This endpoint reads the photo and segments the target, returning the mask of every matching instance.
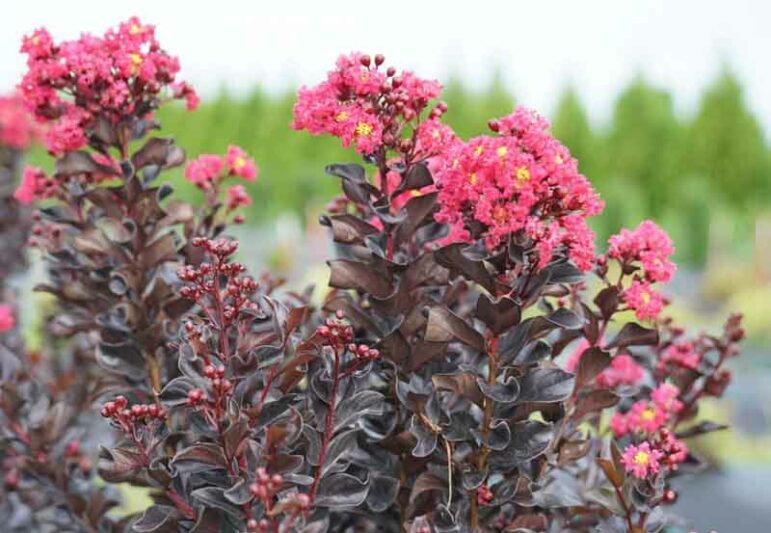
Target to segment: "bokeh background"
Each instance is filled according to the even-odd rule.
[[[324,164],[355,160],[354,153],[341,149],[335,139],[317,138],[289,129],[296,87],[318,81],[340,53],[355,50],[385,54],[388,63],[441,79],[450,111],[444,118],[462,137],[485,133],[487,119],[507,114],[516,103],[534,107],[551,120],[554,133],[570,148],[609,206],[594,224],[600,243],[619,228],[651,217],[675,238],[679,272],[669,291],[678,299],[671,312],[700,328],[715,329],[729,310],[745,311],[749,336],[745,355],[732,366],[736,377],[725,403],[707,405],[703,415],[731,423],[733,430],[709,437],[700,450],[717,465],[707,475],[681,482],[688,487],[678,505],[699,531],[752,532],[771,531],[771,336],[771,70],[768,65],[771,35],[767,28],[771,5],[760,0],[619,2],[612,0],[559,1],[387,2],[262,2],[220,0],[216,2],[41,0],[8,4],[0,21],[0,91],[11,91],[25,67],[18,50],[22,34],[45,25],[57,39],[74,37],[81,31],[98,32],[134,14],[155,25],[162,45],[181,60],[184,76],[201,92],[202,104],[193,114],[173,105],[159,112],[164,133],[174,135],[190,156],[223,152],[229,143],[241,145],[258,160],[261,178],[250,186],[255,200],[241,229],[242,259],[257,269],[269,267],[284,272],[293,284],[326,283],[323,259],[329,253],[316,219],[335,192],[336,181],[323,175]],[[182,193],[192,198],[198,193],[176,173],[171,179]],[[50,168],[50,159],[39,149],[29,155],[30,162]],[[29,287],[40,273],[33,271],[24,282]]]

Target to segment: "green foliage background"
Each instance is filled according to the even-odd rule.
[[[721,226],[719,234],[741,253],[750,254],[754,218],[771,205],[771,154],[760,125],[743,100],[741,84],[728,68],[703,91],[700,105],[693,116],[677,115],[670,94],[638,77],[619,93],[609,123],[599,127],[588,116],[575,88],[566,86],[554,110],[545,113],[553,123],[553,130],[579,160],[581,169],[595,184],[607,203],[606,211],[593,225],[602,239],[622,226],[636,225],[644,216],[653,218],[670,232],[678,246],[678,260],[698,265],[704,262],[709,247],[707,243],[717,224]],[[215,98],[205,99],[197,112],[189,113],[181,105],[171,105],[159,111],[164,133],[174,135],[192,158],[201,153],[223,153],[229,143],[240,145],[256,158],[261,172],[257,183],[249,184],[255,200],[247,219],[253,223],[265,223],[284,211],[294,211],[303,217],[314,216],[336,192],[336,182],[322,173],[325,164],[355,160],[355,152],[340,148],[338,140],[290,130],[294,92],[274,94],[255,86],[245,97],[235,98],[224,88]],[[496,77],[483,92],[470,92],[459,80],[450,80],[443,95],[450,107],[445,119],[463,137],[485,133],[488,119],[509,113],[516,102]],[[173,180],[188,195],[198,194],[182,179],[179,170]]]

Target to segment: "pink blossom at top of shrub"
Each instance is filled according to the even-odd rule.
[[[23,104],[21,97],[17,94],[5,96],[0,96],[0,145],[4,145],[17,149],[24,149],[29,146],[36,137],[38,133],[38,129]]]
[[[37,200],[44,199],[49,193],[54,182],[48,179],[44,171],[38,167],[28,166],[23,171],[21,183],[14,192],[14,198],[22,204],[30,204]]]
[[[645,372],[644,368],[634,360],[634,358],[627,354],[621,354],[613,358],[610,365],[599,374],[596,379],[597,384],[603,387],[614,388],[620,385],[632,385],[636,384],[643,379]]]
[[[398,73],[394,67],[383,68],[384,58],[378,54],[373,60],[370,56],[357,52],[338,57],[335,70],[329,72],[326,79],[314,87],[302,87],[298,92],[298,98],[294,108],[293,128],[307,131],[315,135],[328,134],[340,138],[344,146],[354,145],[360,154],[370,154],[380,149],[397,149],[412,153],[416,146],[411,139],[402,139],[407,127],[419,127],[421,115],[431,101],[439,97],[442,87],[437,81],[423,79],[408,71]],[[428,142],[425,129],[421,134],[423,150],[436,150],[437,142]],[[431,111],[429,119],[439,118],[447,107],[441,103]],[[429,136],[436,133],[441,137],[446,136],[444,130],[432,130]]]
[[[257,167],[253,159],[241,148],[231,144],[227,149],[224,159],[225,165],[231,175],[240,177],[248,181],[252,181],[256,179],[257,175]]]
[[[186,98],[189,108],[195,100],[194,93],[188,85],[174,85],[180,68],[178,60],[163,50],[156,38],[154,26],[145,24],[133,16],[115,29],[108,29],[102,37],[83,33],[78,39],[55,43],[46,29],[39,29],[23,39],[21,51],[27,54],[27,72],[18,86],[28,107],[40,121],[50,125],[44,141],[48,149],[56,154],[78,149],[87,144],[87,132],[94,127],[97,117],[105,119],[114,125],[131,119],[148,117],[155,109],[157,97],[168,87],[172,97]]]
[[[635,279],[630,286],[623,294],[625,301],[630,309],[634,310],[637,318],[641,320],[651,320],[657,318],[660,314],[664,307],[665,303],[663,295],[659,292],[651,288],[649,283]]]
[[[566,148],[548,132],[548,122],[533,111],[520,107],[513,114],[490,123],[499,136],[481,136],[450,146],[443,155],[443,164],[435,175],[440,188],[439,197],[440,211],[436,217],[438,221],[449,224],[453,229],[453,240],[469,241],[482,237],[490,250],[495,249],[511,234],[522,231],[537,243],[539,266],[545,266],[559,247],[563,247],[581,270],[590,270],[594,257],[594,234],[586,223],[586,218],[601,213],[603,203],[587,179],[579,173],[577,163]]]
[[[647,478],[651,474],[659,473],[660,467],[660,460],[664,454],[660,451],[652,448],[649,442],[643,442],[638,445],[629,444],[624,450],[621,461],[628,472],[638,478],[643,479]]]
[[[243,185],[236,185],[227,189],[226,196],[226,204],[228,209],[232,210],[242,206],[246,206],[251,205],[252,199]]]
[[[3,332],[12,329],[15,325],[16,322],[12,307],[9,305],[0,303],[0,332]]]
[[[651,392],[651,398],[654,404],[671,414],[679,413],[683,408],[683,403],[678,399],[681,392],[678,387],[669,383],[663,383]]]
[[[639,262],[645,279],[651,282],[669,282],[677,267],[670,259],[675,250],[671,239],[666,232],[650,220],[644,220],[634,230],[622,229],[619,234],[610,237],[608,256],[626,263]]]
[[[685,368],[693,370],[698,369],[701,362],[701,354],[696,350],[693,341],[680,341],[672,344],[665,349],[658,363],[659,370],[665,370],[671,366],[678,368]]]
[[[224,165],[222,157],[214,154],[202,154],[195,159],[190,160],[185,167],[184,174],[185,178],[199,188],[205,190],[211,187],[212,182],[220,178]]]

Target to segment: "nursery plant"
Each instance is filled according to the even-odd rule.
[[[677,521],[666,508],[678,498],[670,480],[702,465],[687,443],[701,434],[724,428],[696,418],[701,399],[721,396],[731,377],[724,363],[738,354],[743,332],[739,315],[729,317],[720,335],[692,334],[668,318],[662,288],[674,275],[672,240],[650,220],[612,237],[604,251],[597,252],[589,221],[604,205],[566,148],[550,134],[546,120],[524,107],[488,123],[492,134],[463,140],[442,122],[441,84],[385,65],[383,55],[345,54],[321,84],[298,91],[293,128],[337,137],[358,154],[359,163],[332,163],[325,170],[342,188],[320,219],[334,243],[328,289],[293,291],[271,275],[250,276],[237,258],[238,243],[227,236],[229,225],[244,222],[238,210],[252,201],[241,182],[257,179],[257,164],[237,146],[188,160],[183,174],[202,191],[198,206],[179,201],[161,174],[186,162],[185,152],[160,131],[154,111],[175,97],[194,110],[198,100],[192,86],[178,80],[179,62],[159,45],[153,27],[133,18],[104,34],[56,43],[46,30],[36,30],[22,42],[28,68],[18,90],[55,162],[53,174],[27,167],[16,191],[2,204],[21,213],[27,204],[36,204],[29,245],[42,253],[48,273],[37,289],[49,295],[54,307],[47,317],[40,354],[25,350],[15,331],[16,307],[0,307],[2,394],[0,522],[7,531],[490,532],[517,531],[657,531]],[[26,236],[22,217],[2,218],[3,249]],[[154,502],[140,514],[121,513],[120,495],[146,493]],[[4,153],[18,149],[3,136]],[[9,127],[0,113],[0,134]]]

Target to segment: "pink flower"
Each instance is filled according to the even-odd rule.
[[[248,181],[253,181],[257,176],[257,168],[255,163],[242,148],[234,145],[230,145],[225,156],[225,165],[231,175],[238,176]]]
[[[637,400],[626,415],[628,426],[631,431],[650,434],[654,433],[664,425],[669,418],[669,413],[658,405],[644,400]]]
[[[184,171],[184,175],[187,180],[204,190],[210,188],[211,182],[220,177],[224,165],[222,157],[212,154],[202,154],[197,158],[189,161]]]
[[[683,407],[683,403],[678,399],[680,394],[680,389],[672,384],[667,383],[663,383],[651,392],[651,398],[654,404],[664,410],[668,413],[673,414],[679,413]]]
[[[173,97],[177,99],[185,99],[187,111],[191,111],[196,110],[200,102],[200,98],[194,88],[186,82],[179,82],[171,85]]]
[[[659,370],[664,371],[672,364],[676,367],[685,368],[693,370],[698,370],[701,362],[701,355],[696,349],[693,342],[689,341],[681,341],[670,345],[665,349],[657,366]]]
[[[635,311],[636,317],[640,320],[656,319],[663,309],[665,303],[662,294],[650,288],[650,284],[638,280],[634,280],[629,288],[624,291],[623,297],[629,308]]]
[[[620,385],[633,385],[638,383],[644,376],[644,368],[640,365],[628,354],[622,354],[614,357],[611,361],[610,366],[605,369],[597,376],[596,381],[599,386],[609,388],[614,388]]]
[[[227,193],[226,203],[228,210],[233,210],[241,206],[246,206],[251,205],[252,199],[245,189],[243,185],[236,185],[228,188]]]
[[[376,56],[374,62],[369,56],[356,52],[338,58],[335,70],[329,72],[325,80],[311,88],[303,87],[299,90],[294,112],[293,128],[307,131],[314,135],[329,134],[340,138],[345,146],[355,145],[357,151],[362,154],[370,154],[383,147],[389,149],[401,149],[402,138],[416,126],[414,122],[428,106],[441,92],[441,85],[435,81],[422,79],[410,72],[397,73],[394,68],[382,69],[384,58]],[[447,107],[441,103],[429,115],[429,120],[438,119]],[[432,149],[436,146],[426,146],[427,137],[424,132],[419,150]],[[447,132],[438,132],[441,136]]]
[[[159,102],[160,93],[170,88],[174,97],[187,99],[188,107],[194,107],[197,96],[187,84],[176,85],[176,76],[180,68],[178,60],[164,51],[156,39],[154,27],[140,22],[135,16],[113,29],[109,29],[101,37],[85,34],[76,40],[54,43],[47,31],[41,29],[23,38],[21,50],[27,55],[27,68],[19,87],[26,105],[39,121],[50,126],[45,145],[55,154],[78,149],[86,144],[88,131],[98,116],[114,124],[132,122],[149,117]]]
[[[14,197],[20,204],[30,204],[37,200],[44,198],[48,187],[48,181],[43,170],[37,167],[28,166],[23,170],[22,180],[19,186],[14,193]]]
[[[11,306],[6,304],[0,304],[0,332],[8,331],[14,327],[16,322]]]
[[[482,136],[451,144],[442,154],[443,164],[439,165],[434,175],[440,187],[438,199],[440,210],[436,217],[437,221],[449,224],[453,235],[469,235],[466,240],[483,239],[489,249],[493,250],[506,241],[509,235],[519,233],[532,239],[539,266],[544,267],[555,256],[570,257],[582,271],[592,268],[594,254],[594,234],[585,220],[602,212],[603,204],[587,179],[578,172],[577,163],[565,148],[547,131],[548,123],[535,113],[520,107],[513,114],[491,123],[491,127],[500,133],[498,137]]]
[[[652,449],[650,443],[644,442],[637,446],[629,444],[624,451],[621,460],[627,471],[629,473],[640,479],[645,479],[651,474],[659,473],[660,465],[659,461],[663,455],[662,452],[656,449]]]
[[[608,253],[609,257],[618,259],[626,263],[639,262],[645,278],[652,282],[666,282],[670,281],[676,269],[676,265],[668,259],[674,252],[674,246],[668,235],[658,226],[650,220],[644,220],[633,230],[622,229],[618,235],[611,236],[609,240],[610,247]]]
[[[624,414],[619,412],[615,412],[612,417],[609,424],[610,427],[616,437],[620,437],[627,434],[630,430],[627,416]]]
[[[29,114],[25,108],[21,99],[18,95],[0,96],[0,144],[8,146],[17,149],[25,149],[34,140],[38,133],[37,129]]]

